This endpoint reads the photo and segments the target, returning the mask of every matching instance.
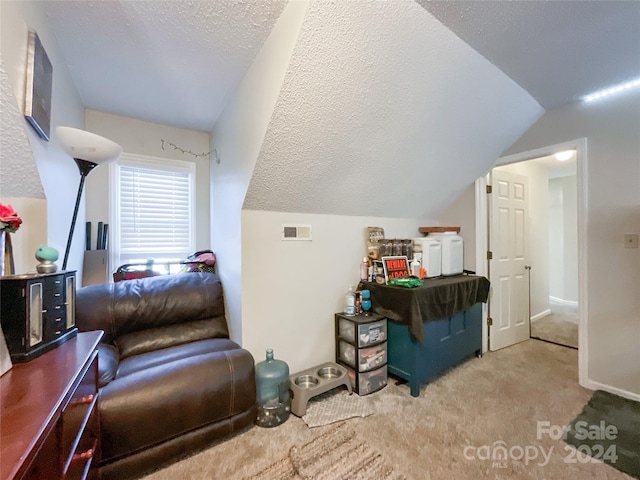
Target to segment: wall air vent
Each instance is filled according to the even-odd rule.
[[[282,225],[282,240],[290,240],[307,241],[311,241],[312,239],[311,225]]]

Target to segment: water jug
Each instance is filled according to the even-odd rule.
[[[290,414],[291,400],[289,385],[289,366],[283,361],[274,359],[273,349],[266,349],[266,360],[258,363],[256,366],[256,381],[258,410],[257,412],[256,425],[263,427],[274,427],[283,423],[287,420]]]

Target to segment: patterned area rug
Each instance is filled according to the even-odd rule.
[[[264,470],[246,478],[246,480],[278,480],[282,479],[325,480],[369,480],[373,479],[388,480],[404,480],[403,476],[395,473],[393,468],[387,464],[381,454],[369,447],[366,443],[359,440],[354,432],[350,427],[343,423],[327,431],[302,447],[295,446],[291,448],[288,455],[268,467]]]
[[[326,425],[351,418],[356,417],[365,417],[374,413],[370,403],[366,397],[362,397],[354,393],[350,396],[346,390],[332,390],[312,398],[311,398],[307,406],[307,412],[301,419],[311,428]]]

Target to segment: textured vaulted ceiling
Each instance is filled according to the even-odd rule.
[[[546,110],[575,101],[592,92],[640,77],[640,2],[634,1],[461,1],[438,1],[416,0],[462,39],[508,75],[532,95]]]
[[[206,131],[210,130],[279,17],[288,0],[121,0],[99,1],[77,0],[36,0],[48,16],[84,103],[89,108],[166,124]],[[390,3],[419,3],[474,49],[505,72],[547,109],[576,100],[586,93],[640,75],[640,1],[477,1],[379,0]],[[337,3],[355,3],[366,7],[368,0],[337,0]]]
[[[434,218],[528,128],[546,108],[567,104],[592,91],[640,74],[640,2],[456,1],[428,2],[424,0],[311,0],[264,138],[244,203],[245,208],[297,212]],[[47,14],[86,107],[160,123],[210,132],[284,9],[287,0],[51,1],[37,2]]]
[[[245,74],[284,8],[287,0],[215,1],[180,1],[172,0],[132,1],[128,0],[92,1],[49,0],[37,2],[48,16],[84,104],[88,108],[164,124],[210,132],[226,103]]]
[[[491,164],[544,111],[532,97],[414,2],[319,2],[311,4],[297,42],[254,172],[245,201],[245,208],[334,214],[420,217],[434,217]]]

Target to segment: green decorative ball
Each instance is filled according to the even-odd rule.
[[[48,261],[52,262],[56,261],[59,257],[59,253],[57,249],[45,245],[41,245],[35,252],[35,257],[40,261]]]

